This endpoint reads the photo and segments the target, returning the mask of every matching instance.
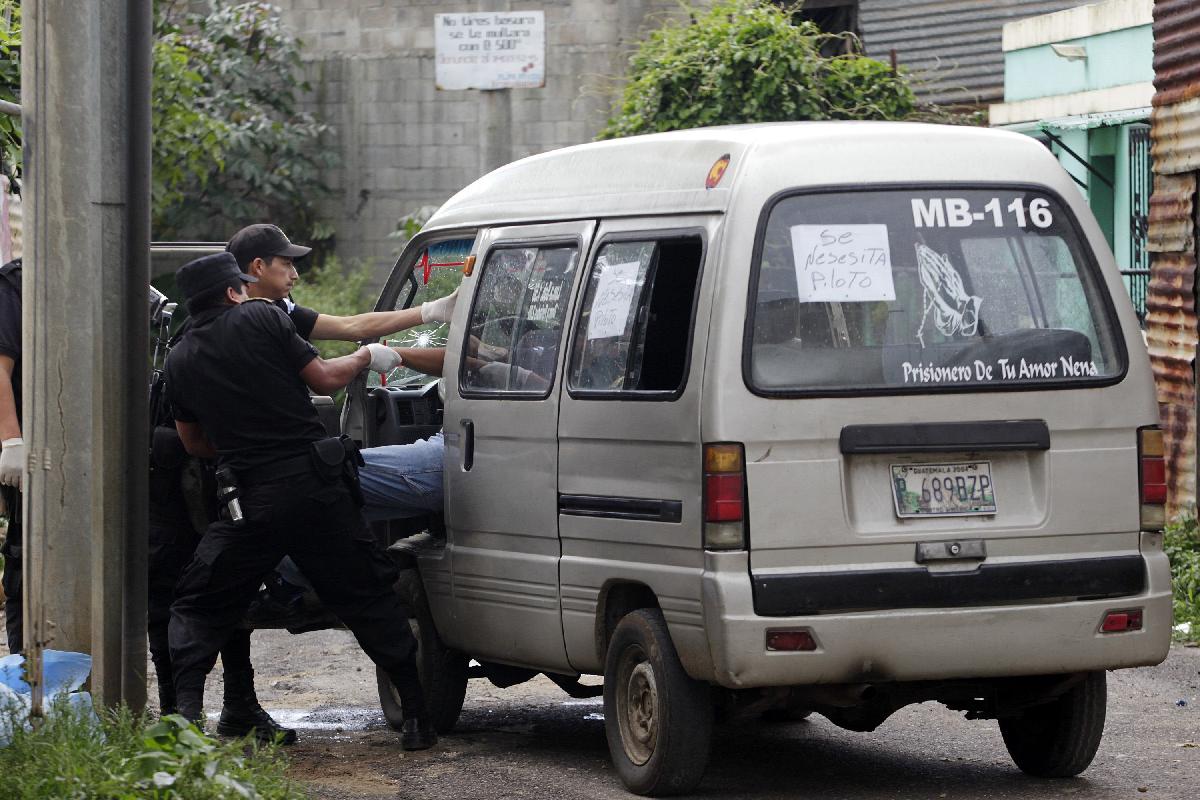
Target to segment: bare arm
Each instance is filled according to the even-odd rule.
[[[186,451],[191,455],[199,458],[212,459],[217,457],[217,452],[199,424],[194,422],[187,422],[176,420],[175,425]]]
[[[371,363],[370,351],[365,347],[361,347],[353,353],[349,355],[327,360],[318,357],[311,360],[300,372],[300,377],[315,393],[326,395],[332,394],[346,386],[354,377]]]
[[[313,339],[356,341],[367,339],[374,339],[422,324],[420,305],[406,309],[381,312],[370,312],[349,316],[334,316],[319,313],[310,336]]]
[[[0,440],[6,440],[22,437],[21,429],[19,425],[12,382],[15,368],[15,361],[9,356],[0,354]]]
[[[403,366],[426,374],[440,377],[443,373],[446,348],[393,348],[399,353],[403,360]]]

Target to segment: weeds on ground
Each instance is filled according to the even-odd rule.
[[[1165,532],[1164,547],[1171,564],[1173,580],[1174,608],[1174,624],[1191,623],[1191,633],[1177,633],[1177,638],[1194,641],[1200,639],[1200,527],[1193,512],[1180,518],[1168,526]]]
[[[4,787],[4,797],[13,800],[57,800],[61,798],[111,800],[300,800],[305,795],[284,777],[285,761],[275,747],[257,747],[246,739],[222,744],[202,734],[177,714],[152,723],[125,710],[100,712],[100,722],[63,704],[33,731],[22,730],[12,710],[0,711],[9,715],[14,733],[11,743],[0,750],[0,771]]]

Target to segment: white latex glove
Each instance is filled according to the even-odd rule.
[[[377,372],[386,373],[402,364],[402,359],[398,352],[392,348],[377,342],[366,346],[372,356],[368,368]]]
[[[2,441],[3,450],[0,454],[0,484],[16,487],[19,491],[22,487],[25,462],[25,452],[22,438],[18,437]]]
[[[457,299],[458,287],[452,293],[441,298],[423,303],[420,308],[422,322],[427,323],[431,322],[450,323]]]

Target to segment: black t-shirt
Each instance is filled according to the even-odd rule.
[[[311,442],[327,437],[299,371],[317,355],[315,348],[298,334],[288,315],[270,302],[250,301],[238,305],[206,310],[194,315],[190,332],[175,346],[166,362],[167,388],[175,420],[198,423],[218,452],[220,462],[237,471],[251,469],[306,453]]]
[[[311,335],[316,323],[319,313],[310,308],[298,305],[288,297],[274,302],[278,307],[288,314],[295,326],[297,333],[306,340],[311,340]]]
[[[12,379],[12,385],[18,422],[21,420],[22,406],[22,342],[21,263],[19,258],[0,267],[0,354],[8,356],[15,361]]]

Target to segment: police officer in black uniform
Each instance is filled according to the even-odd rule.
[[[259,223],[246,226],[232,236],[226,250],[234,255],[243,272],[258,279],[247,287],[250,298],[262,298],[272,301],[290,316],[299,334],[305,339],[353,341],[377,338],[425,323],[436,322],[449,323],[456,299],[456,293],[409,308],[341,316],[329,315],[294,303],[289,294],[299,278],[295,263],[311,253],[311,248],[293,243],[280,228],[271,224]]]
[[[21,505],[21,492],[24,469],[24,446],[21,430],[21,354],[22,348],[21,259],[16,259],[0,267],[0,437],[3,449],[0,453],[0,486],[8,519],[6,539],[2,554],[5,560],[2,584],[5,595],[5,623],[8,649],[12,653],[21,653],[23,646],[23,563]]]
[[[168,631],[179,712],[201,722],[204,682],[220,648],[241,618],[262,581],[284,555],[291,555],[314,586],[324,605],[349,627],[367,653],[391,678],[398,691],[405,717],[400,740],[405,749],[426,749],[436,741],[416,670],[416,643],[406,620],[407,614],[392,588],[395,568],[375,544],[354,499],[356,454],[346,437],[328,439],[308,395],[309,388],[326,395],[342,387],[366,367],[386,372],[400,361],[392,349],[374,343],[340,359],[322,360],[281,309],[268,302],[248,300],[244,284],[255,279],[241,272],[233,255],[224,253],[191,261],[178,270],[177,280],[192,313],[192,329],[174,348],[166,363],[167,388],[180,437],[190,455],[217,458],[222,519],[209,526],[177,588]]]
[[[175,587],[208,524],[218,518],[211,464],[187,455],[178,437],[167,403],[152,404],[153,430],[150,494],[150,559],[148,612],[149,649],[158,679],[161,714],[173,713],[176,706],[167,630]],[[270,299],[288,315],[302,338],[353,341],[379,337],[429,321],[448,322],[454,298],[436,300],[414,308],[340,316],[325,314],[292,302],[290,292],[299,278],[295,263],[312,253],[310,247],[295,244],[275,225],[259,223],[243,227],[230,239],[227,250],[237,258],[240,270],[258,280],[247,285],[249,296]],[[253,732],[258,738],[290,744],[297,740],[296,732],[280,725],[259,705],[254,686],[254,674],[250,657],[250,630],[238,627],[221,649],[226,693],[216,732],[239,737]],[[271,585],[299,591],[281,578]],[[186,330],[186,324],[169,345],[173,347]]]
[[[187,455],[178,433],[161,385],[152,393],[151,412],[153,422],[149,490],[148,601],[147,623],[149,650],[158,680],[160,715],[176,713],[177,709],[168,639],[168,623],[176,586],[208,525],[218,519],[213,463]],[[232,631],[220,650],[224,679],[224,702],[216,731],[222,735],[243,736],[252,733],[260,740],[292,745],[297,739],[296,731],[279,725],[259,704],[254,685],[254,673],[250,658],[251,630],[240,626]],[[186,326],[175,337],[171,347],[186,333]]]

